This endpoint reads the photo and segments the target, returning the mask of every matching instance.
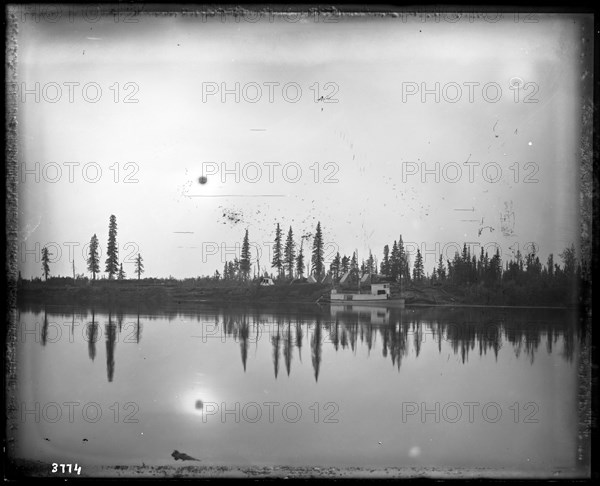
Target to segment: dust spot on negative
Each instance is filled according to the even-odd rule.
[[[420,456],[421,454],[421,448],[417,446],[413,446],[409,451],[409,457],[414,458],[416,458]]]
[[[200,176],[198,180],[199,183],[202,184],[206,184],[207,182],[207,177],[205,176]]]

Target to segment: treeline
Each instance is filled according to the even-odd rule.
[[[572,289],[581,281],[590,281],[590,270],[584,262],[578,262],[573,244],[559,254],[562,264],[556,263],[553,253],[549,255],[545,263],[541,262],[535,250],[524,256],[519,250],[509,261],[503,261],[498,248],[492,256],[482,248],[479,255],[471,254],[471,250],[465,242],[461,253],[457,251],[452,259],[447,259],[441,254],[431,272],[425,272],[423,256],[418,248],[414,254],[414,262],[411,266],[411,256],[405,248],[402,235],[390,245],[383,246],[381,261],[369,251],[368,257],[359,261],[356,250],[350,255],[337,253],[327,267],[323,255],[324,239],[320,221],[314,235],[310,260],[305,264],[304,241],[312,236],[303,234],[298,244],[294,239],[294,229],[290,226],[285,239],[280,224],[276,224],[272,259],[270,263],[271,273],[261,270],[260,263],[257,259],[258,276],[270,276],[277,280],[289,280],[312,275],[317,282],[329,277],[332,283],[338,283],[344,274],[349,274],[349,280],[361,279],[365,274],[376,275],[390,282],[414,285],[433,285],[450,284],[464,288],[481,287],[496,289],[500,286],[547,288],[558,290]],[[228,280],[250,280],[251,256],[247,229],[241,247],[241,257],[225,263],[222,275],[217,271],[214,278]]]
[[[441,254],[436,268],[426,277],[422,276],[415,280],[433,285],[448,283],[463,289],[467,296],[476,297],[482,302],[497,301],[499,297],[503,303],[514,304],[525,304],[533,302],[540,304],[572,304],[584,296],[591,283],[591,274],[588,262],[577,261],[574,244],[559,254],[563,266],[555,262],[554,255],[550,253],[544,265],[534,251],[524,256],[518,249],[513,258],[503,263],[498,248],[491,258],[482,248],[478,258],[470,253],[470,249],[464,243],[461,255],[457,252],[452,260],[446,260],[445,265]]]
[[[321,223],[317,222],[314,234],[304,234],[297,238],[291,225],[285,235],[279,223],[275,227],[272,259],[261,266],[259,253],[252,259],[248,230],[244,234],[240,256],[225,262],[222,273],[217,270],[212,276],[199,277],[194,281],[205,283],[211,282],[229,285],[239,282],[255,282],[263,276],[285,281],[312,276],[316,282],[338,284],[345,274],[348,282],[355,283],[366,274],[375,275],[380,279],[405,286],[453,286],[473,302],[498,301],[494,295],[503,294],[501,301],[515,303],[529,299],[538,302],[573,302],[576,298],[578,289],[588,286],[591,281],[590,263],[577,260],[574,244],[559,254],[561,264],[557,263],[551,253],[543,264],[534,250],[524,256],[519,250],[511,260],[503,261],[498,248],[492,256],[482,249],[479,254],[471,254],[471,250],[465,242],[461,252],[457,251],[452,259],[445,259],[441,253],[430,274],[425,272],[423,256],[418,248],[414,254],[414,264],[410,262],[412,255],[405,248],[402,236],[383,247],[381,261],[369,251],[368,258],[359,260],[356,250],[350,255],[336,253],[327,266],[324,260],[324,239]],[[112,214],[109,219],[108,238],[104,271],[108,280],[124,280],[126,276],[118,254],[116,217]],[[87,262],[87,269],[95,280],[100,271],[99,247],[98,236],[94,234],[90,239]],[[50,252],[46,246],[42,250],[42,270],[47,281],[50,273]],[[135,273],[139,281],[144,271],[143,260],[139,252],[135,261]],[[313,245],[305,250],[305,245],[311,238]]]
[[[461,255],[457,251],[452,261],[448,259],[445,266],[441,254],[437,266],[428,278],[431,283],[448,280],[452,283],[458,285],[472,285],[481,284],[491,286],[512,282],[521,285],[530,285],[553,284],[559,286],[563,286],[582,276],[583,272],[582,264],[577,261],[574,245],[559,254],[563,264],[562,267],[554,261],[554,255],[550,254],[544,266],[534,251],[524,257],[518,249],[514,259],[507,261],[503,266],[499,250],[490,258],[487,252],[482,249],[478,259],[475,255],[471,256],[470,250],[465,243]]]
[[[415,253],[411,273],[410,256],[404,247],[402,236],[390,246],[386,244],[383,249],[383,255],[380,266],[370,253],[369,258],[358,265],[355,253],[351,258],[337,254],[329,268],[334,282],[338,282],[341,276],[350,271],[353,283],[366,274],[378,275],[380,279],[399,284],[404,288],[429,286],[452,287],[453,293],[460,292],[470,303],[521,304],[535,303],[544,305],[575,303],[580,290],[586,292],[591,283],[591,271],[588,262],[578,261],[574,245],[567,248],[559,254],[562,265],[556,262],[553,254],[549,255],[545,263],[541,262],[539,256],[533,251],[524,255],[518,250],[512,258],[504,262],[497,247],[495,254],[490,255],[482,248],[479,255],[473,254],[467,244],[463,244],[462,253],[457,251],[452,259],[445,259],[441,253],[430,274],[425,272],[423,258],[419,248]]]
[[[269,274],[266,270],[263,274],[257,254],[257,266],[259,276],[273,276],[279,280],[299,278],[303,278],[305,274],[314,276],[317,281],[322,280],[326,274],[324,259],[324,241],[320,222],[318,222],[315,231],[312,246],[310,261],[305,263],[304,241],[312,236],[310,234],[301,236],[299,246],[295,240],[292,227],[290,226],[284,242],[283,231],[278,223],[276,227],[272,261],[269,266],[274,270],[274,274]],[[247,229],[242,244],[240,258],[235,258],[231,261],[225,261],[222,275],[216,270],[214,279],[235,280],[247,281],[250,279],[251,255]]]
[[[384,248],[384,254],[380,269],[376,258],[370,251],[367,259],[362,259],[360,265],[358,260],[357,251],[353,252],[351,256],[341,255],[338,251],[327,268],[324,258],[324,238],[320,222],[318,222],[314,234],[305,234],[300,237],[299,243],[295,241],[293,228],[290,226],[285,239],[280,224],[276,224],[273,251],[273,257],[269,267],[273,270],[270,274],[265,268],[264,273],[257,257],[258,276],[272,277],[277,280],[284,280],[301,279],[307,276],[312,276],[318,283],[328,277],[334,282],[339,281],[343,275],[349,272],[351,276],[356,275],[361,277],[365,274],[384,274],[395,280],[402,278],[410,278],[409,261],[408,256],[404,249],[402,237],[393,243],[391,252],[387,244]],[[250,279],[251,255],[247,229],[242,243],[240,257],[224,263],[223,273],[216,271],[214,275],[214,279],[237,280],[246,281]],[[313,238],[310,260],[307,260],[304,251],[304,241]],[[417,255],[417,267],[421,256]]]

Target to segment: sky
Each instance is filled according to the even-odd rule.
[[[278,222],[286,235],[291,225],[296,243],[308,253],[318,221],[323,229],[326,264],[338,252],[366,259],[370,251],[380,262],[383,248],[401,236],[413,262],[417,247],[424,254],[425,272],[431,272],[441,251],[447,260],[466,242],[474,252],[500,250],[503,260],[535,250],[543,262],[572,244],[579,248],[579,183],[581,108],[591,81],[591,59],[584,42],[591,18],[573,14],[535,14],[530,23],[505,12],[499,19],[464,15],[456,22],[424,15],[389,17],[348,16],[329,20],[276,18],[246,19],[142,15],[133,20],[69,16],[66,11],[57,20],[19,15],[17,86],[19,153],[19,268],[24,278],[41,276],[40,249],[47,245],[52,255],[50,275],[86,273],[85,254],[92,234],[99,236],[103,271],[110,214],[117,216],[119,257],[128,276],[133,277],[135,256],[142,254],[147,277],[192,277],[210,275],[234,258],[248,229],[254,268],[269,271],[275,226]]]

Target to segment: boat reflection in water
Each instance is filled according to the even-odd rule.
[[[354,317],[355,316],[359,322],[375,325],[386,325],[390,323],[390,308],[386,307],[352,304],[341,304],[337,303],[330,306],[331,317],[337,320],[342,320]]]

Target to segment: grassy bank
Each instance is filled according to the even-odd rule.
[[[255,283],[194,283],[172,280],[161,281],[147,280],[135,281],[131,280],[115,281],[78,282],[71,279],[71,282],[22,282],[17,291],[17,299],[21,302],[43,302],[57,304],[110,304],[140,302],[146,302],[170,304],[202,302],[221,303],[314,303],[320,296],[329,293],[330,285],[304,283],[296,284],[285,284],[270,286],[260,286]]]

